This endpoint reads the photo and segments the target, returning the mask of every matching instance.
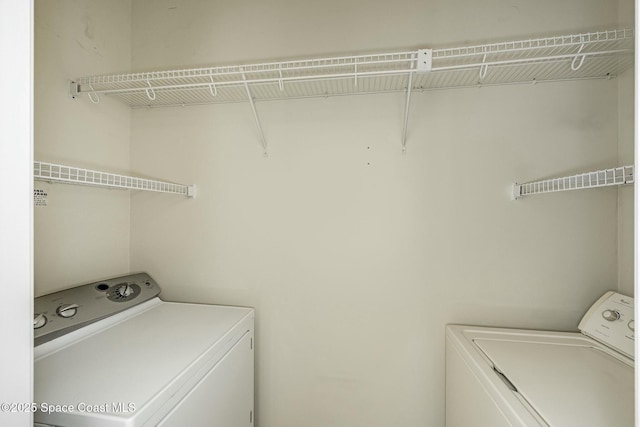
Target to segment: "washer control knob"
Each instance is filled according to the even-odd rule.
[[[128,284],[124,284],[120,286],[116,289],[116,291],[117,295],[123,298],[129,297],[134,291],[133,287]]]
[[[34,314],[33,325],[33,329],[38,329],[42,327],[46,324],[48,320],[44,314],[40,313],[41,314]]]
[[[633,319],[628,322],[628,326],[630,330],[635,331],[634,319],[633,321]]]
[[[602,316],[605,320],[610,321],[615,321],[620,319],[620,314],[617,310],[613,310],[607,309],[602,312]]]
[[[63,304],[57,308],[56,313],[60,316],[64,318],[70,318],[76,315],[78,307],[78,305],[76,304]]]

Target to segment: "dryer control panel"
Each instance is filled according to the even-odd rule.
[[[583,317],[579,325],[580,332],[616,350],[633,359],[634,359],[635,335],[634,312],[634,298],[628,297],[612,291],[609,291],[596,301]]]
[[[83,285],[41,296],[34,299],[34,342],[36,346],[136,305],[155,297],[160,293],[160,288],[152,278],[146,273],[137,273],[129,275],[113,278]]]

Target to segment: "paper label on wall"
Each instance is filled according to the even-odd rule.
[[[40,189],[35,189],[34,187],[34,206],[37,207],[46,207],[47,205],[47,200],[48,194],[46,190]]]

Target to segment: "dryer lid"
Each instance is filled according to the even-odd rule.
[[[556,343],[532,342],[513,340],[487,339],[476,338],[474,342],[491,362],[496,370],[503,374],[516,389],[518,394],[552,427],[561,426],[617,426],[621,427],[634,425],[634,369],[631,361],[615,355],[598,346],[593,346],[586,342],[582,345],[564,345]]]
[[[34,360],[34,397],[37,404],[45,403],[49,411],[39,410],[34,414],[34,421],[46,424],[70,426],[84,425],[117,427],[147,425],[156,414],[170,410],[226,353],[245,332],[246,321],[253,318],[255,312],[249,308],[166,302],[156,299],[147,302],[145,309],[137,312],[135,307],[88,326],[85,328],[100,327],[96,331],[67,344],[65,339],[74,333],[58,338],[62,346],[55,339],[41,345],[51,349]],[[127,311],[136,311],[135,315],[128,317]]]

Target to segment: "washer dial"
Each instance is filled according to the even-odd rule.
[[[602,316],[605,320],[610,321],[615,321],[620,319],[620,313],[616,310],[607,309],[602,312]]]

